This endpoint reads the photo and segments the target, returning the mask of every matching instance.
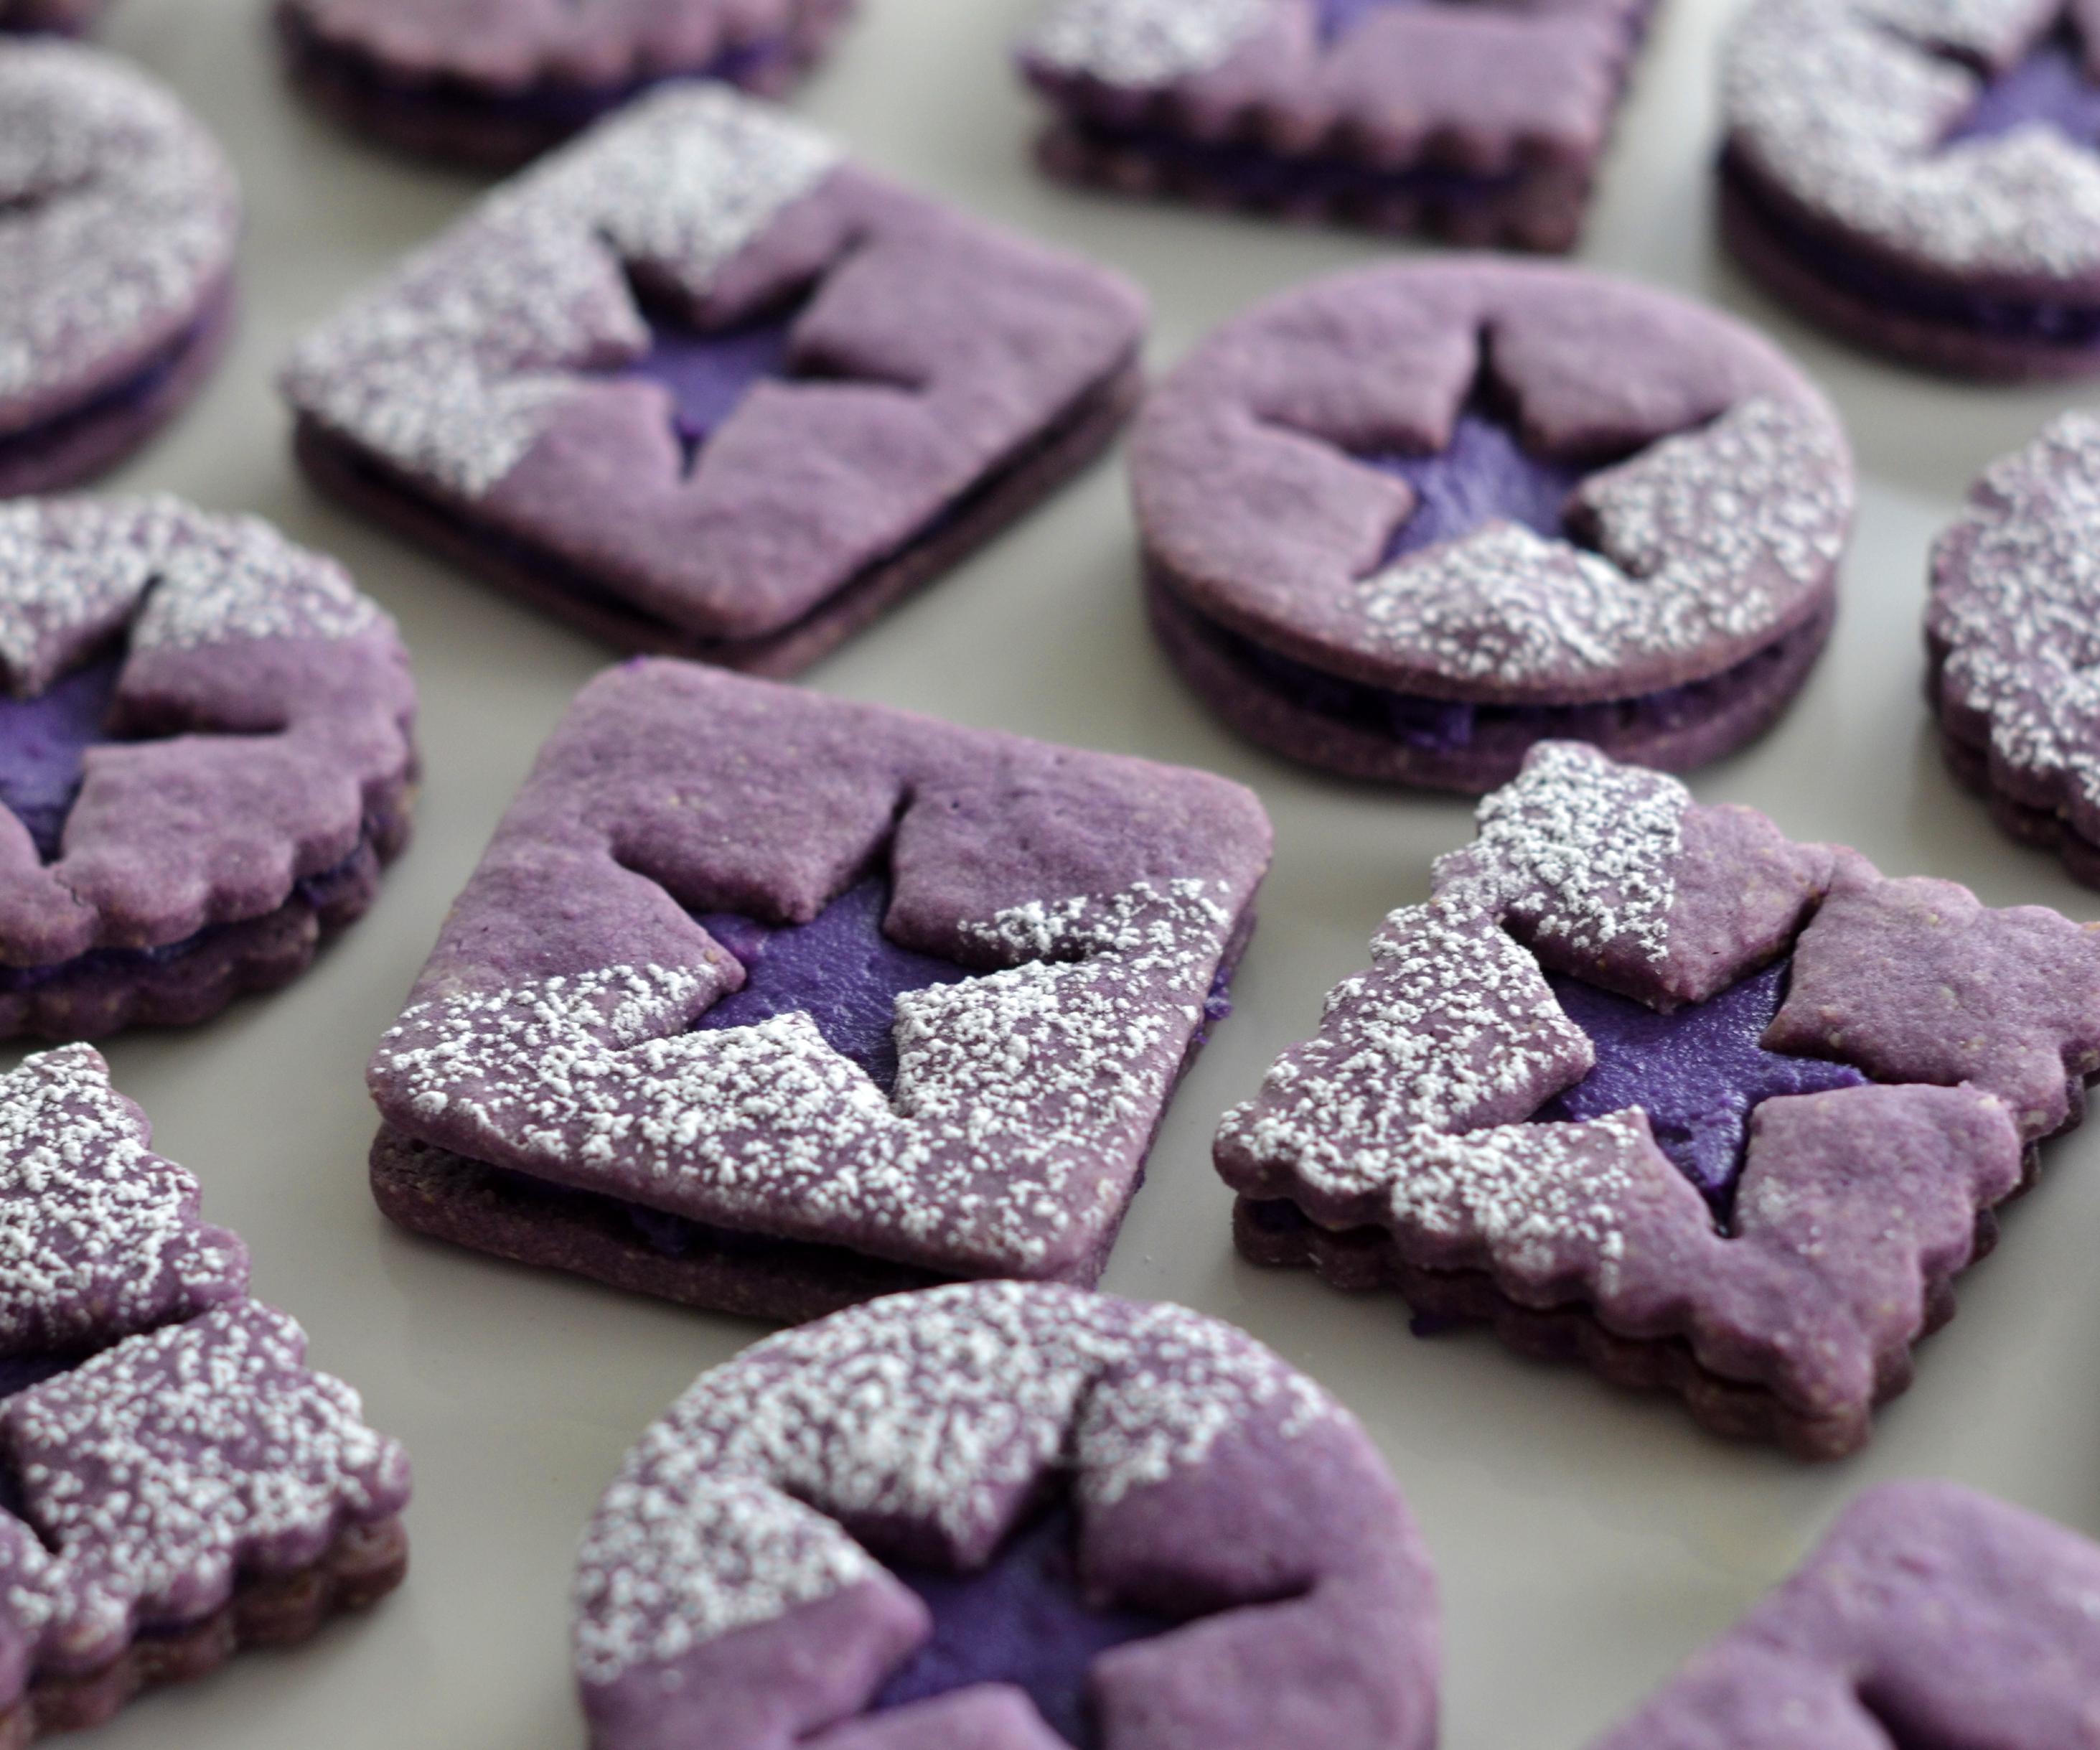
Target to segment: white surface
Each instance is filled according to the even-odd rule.
[[[373,1420],[408,1443],[418,1471],[411,1580],[381,1609],[287,1656],[247,1655],[208,1683],[148,1699],[93,1741],[105,1750],[568,1750],[582,1739],[566,1668],[566,1596],[576,1535],[626,1446],[688,1381],[759,1332],[398,1235],[373,1211],[363,1174],[373,1121],[360,1073],[537,744],[606,652],[320,504],[294,476],[269,377],[295,334],[461,209],[475,184],[369,151],[302,113],[276,76],[260,0],[120,0],[106,40],[173,82],[231,148],[251,203],[240,343],[199,407],[113,485],[174,488],[210,506],[254,510],[342,559],[402,621],[418,663],[428,774],[417,840],[371,914],[302,982],[196,1031],[114,1041],[117,1082],[151,1113],[160,1146],[203,1179],[208,1213],[251,1243],[258,1291],[307,1324],[317,1361],[363,1389]],[[1279,852],[1230,1021],[1185,1085],[1106,1279],[1115,1291],[1182,1301],[1241,1323],[1338,1390],[1383,1445],[1428,1532],[1444,1576],[1450,1750],[1575,1750],[1785,1572],[1853,1492],[1883,1477],[1951,1475],[2100,1535],[2100,1129],[2054,1147],[2045,1186],[2022,1207],[1864,1460],[1820,1469],[1701,1435],[1674,1401],[1619,1395],[1582,1372],[1524,1363],[1482,1335],[1416,1342],[1396,1301],[1356,1300],[1236,1262],[1207,1146],[1216,1119],[1283,1046],[1312,1030],[1325,989],[1359,966],[1381,914],[1424,893],[1429,859],[1470,836],[1466,806],[1326,783],[1238,745],[1176,683],[1144,633],[1121,469],[1106,465],[807,678],[814,687],[1042,736],[1208,766],[1255,785],[1276,819]],[[2090,917],[2100,899],[1999,836],[1941,767],[1919,703],[1923,556],[1974,473],[2076,396],[1949,387],[1847,355],[1786,320],[1718,260],[1710,232],[1713,54],[1721,6],[1668,0],[1603,185],[1585,259],[1733,307],[1793,348],[1846,413],[1867,481],[1835,649],[1775,736],[1694,780],[1700,796],[1763,807],[1798,837],[1846,838],[1890,871],[1955,877],[1997,904],[2038,900]],[[868,0],[867,15],[798,103],[876,162],[995,216],[1132,271],[1157,300],[1154,363],[1169,365],[1207,328],[1275,288],[1392,252],[1390,243],[1087,197],[1039,182],[1025,152],[1037,118],[1005,58],[1027,0]]]

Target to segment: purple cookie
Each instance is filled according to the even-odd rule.
[[[1482,260],[1388,267],[1334,277],[1271,300],[1213,334],[1148,400],[1135,437],[1132,472],[1154,624],[1171,656],[1203,698],[1248,737],[1292,758],[1361,778],[1478,793],[1510,779],[1538,740],[1582,738],[1620,758],[1674,770],[1714,759],[1768,727],[1802,683],[1827,638],[1853,499],[1851,464],[1834,411],[1771,346],[1733,321],[1665,294],[1581,272]]]
[[[1206,203],[1346,220],[1394,232],[1432,232],[1468,244],[1564,251],[1578,240],[1594,178],[1654,5],[1652,0],[1498,0],[1454,6],[1405,0],[1056,0],[1023,46],[1024,72],[1059,111],[1039,154],[1052,173],[1131,192],[1171,194]]]
[[[1224,1002],[1270,851],[1269,824],[1251,793],[1210,775],[960,728],[663,660],[637,660],[584,690],[503,821],[368,1075],[385,1124],[372,1156],[377,1199],[396,1222],[462,1244],[692,1304],[774,1319],[805,1319],[874,1295],[954,1277],[1013,1276],[1090,1284],[1099,1275],[1177,1078]]]
[[[1806,1563],[1731,1631],[1703,1651],[1635,1715],[1595,1743],[1590,1750],[1793,1750],[1963,1745],[2085,1750],[2100,1742],[2100,1548],[2057,1524],[1948,1483],[1884,1484],[1860,1496]]]
[[[2100,11],[2085,0],[1755,0],[1726,51],[1722,235],[1744,267],[1802,313],[1861,345],[1940,371],[1983,378],[2066,378],[2100,370]]]
[[[1242,1196],[1235,1222],[1242,1249],[1260,1262],[1309,1264],[1343,1288],[1396,1287],[1428,1319],[1484,1319],[1527,1352],[1585,1359],[1614,1381],[1679,1391],[1701,1423],[1726,1434],[1776,1439],[1804,1457],[1840,1456],[1868,1439],[1873,1408],[1908,1384],[1912,1345],[1953,1314],[1952,1279],[1996,1238],[1994,1209],[2028,1182],[2039,1142],[2079,1120],[2085,1080],[2100,1068],[2100,934],[2036,906],[1991,911],[1952,882],[1886,879],[1849,848],[1793,844],[1753,810],[1697,806],[1679,782],[1558,742],[1535,749],[1519,780],[1482,803],[1476,843],[1438,862],[1430,902],[1394,913],[1374,943],[1374,966],[1332,992],[1318,1037],[1285,1054],[1255,1098],[1227,1115],[1215,1148],[1218,1169]]]
[[[1988,798],[1994,816],[2018,838],[2057,850],[2077,878],[2100,886],[2100,720],[2093,692],[2093,670],[2100,667],[2100,583],[2093,576],[2092,554],[2100,544],[2100,422],[2085,413],[2063,415],[2025,449],[1993,465],[1973,489],[1964,515],[1935,546],[1926,630],[1931,675],[1927,695],[1939,721],[1944,748],[1955,771]]]
[[[201,1221],[197,1182],[151,1151],[144,1116],[112,1089],[105,1063],[90,1047],[73,1045],[30,1058],[0,1080],[0,1248],[8,1264],[0,1289],[0,1743],[24,1747],[42,1735],[101,1723],[146,1686],[205,1675],[245,1645],[280,1645],[311,1635],[331,1614],[368,1605],[397,1585],[406,1571],[407,1460],[398,1446],[367,1427],[355,1391],[304,1365],[305,1335],[289,1317],[248,1298],[249,1257],[237,1237]]]
[[[576,1590],[576,1658],[593,1750],[1427,1750],[1435,1743],[1440,1628],[1428,1555],[1382,1460],[1352,1416],[1318,1387],[1235,1328],[1171,1305],[1145,1305],[1063,1288],[1002,1281],[893,1297],[763,1342],[699,1380],[633,1449],[585,1536]]]
[[[105,471],[134,451],[189,400],[215,363],[231,326],[240,198],[232,170],[210,136],[165,88],[112,56],[66,42],[0,40],[0,497],[55,489]]]
[[[287,62],[297,84],[320,107],[356,130],[412,152],[484,165],[517,166],[669,78],[712,78],[772,96],[782,94],[817,61],[855,8],[855,0],[278,0],[276,17]]]
[[[258,520],[210,515],[166,497],[135,501],[27,500],[0,510],[0,1036],[86,1037],[136,1024],[185,1024],[206,1019],[242,992],[278,985],[305,970],[320,940],[360,916],[374,897],[381,869],[406,843],[416,772],[413,683],[395,627],[331,560],[292,546]]]
[[[497,192],[451,232],[300,347],[286,375],[302,463],[324,488],[611,643],[779,675],[802,668],[1029,509],[1107,443],[1137,396],[1145,304],[1124,281],[1076,259],[1044,250],[844,163],[830,142],[784,114],[716,86],[683,84],[647,99]]]

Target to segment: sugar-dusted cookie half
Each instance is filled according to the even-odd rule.
[[[1129,1301],[1061,1287],[1001,1281],[890,1297],[767,1341],[699,1380],[632,1452],[585,1536],[575,1596],[576,1666],[593,1750],[703,1744],[718,1750],[1266,1750],[1295,1743],[1332,1750],[1428,1750],[1436,1737],[1440,1626],[1428,1555],[1383,1462],[1352,1417],[1322,1390],[1239,1331],[1177,1306]]]
[[[291,545],[258,520],[205,514],[170,497],[139,500],[26,499],[0,506],[0,1036],[90,1037],[135,1024],[187,1024],[208,1018],[241,992],[281,984],[307,968],[320,940],[363,914],[409,830],[417,763],[411,734],[416,693],[395,626],[330,559]]]
[[[2100,371],[2100,42],[2089,7],[2058,0],[1754,0],[1725,49],[1721,222],[1724,241],[1745,269],[1798,312],[1855,343],[1935,370],[1990,379],[2067,378]]]
[[[1939,721],[1943,746],[1954,771],[1988,798],[1993,816],[2017,838],[2057,851],[2077,879],[2100,886],[2100,719],[2093,685],[2100,665],[2100,580],[2093,573],[2093,554],[2100,549],[2100,419],[2076,413],[2058,418],[2031,445],[1992,466],[1972,490],[1963,514],[1934,546],[1926,633],[1930,666],[1928,699]]]
[[[368,1605],[397,1585],[405,1572],[408,1466],[401,1448],[365,1425],[355,1392],[305,1364],[306,1336],[289,1316],[248,1298],[249,1257],[238,1238],[201,1220],[195,1178],[152,1151],[144,1116],[112,1088],[105,1063],[90,1046],[71,1045],[30,1058],[0,1080],[0,1743],[24,1747],[42,1735],[102,1723],[145,1687],[204,1676],[243,1647],[303,1640],[333,1613]]]
[[[2100,1547],[2056,1523],[1947,1483],[1885,1484],[1860,1496],[1802,1567],[1591,1750],[1709,1750],[1709,1747],[1997,1744],[2083,1750],[2100,1738]]]
[[[1579,239],[1591,188],[1653,8],[1653,0],[1485,0],[1469,5],[1422,5],[1405,0],[1051,0],[1021,48],[1024,73],[1057,112],[1039,155],[1052,174],[1117,189],[1445,236],[1471,245],[1564,251]]]
[[[1741,324],[1665,294],[1574,269],[1479,259],[1378,267],[1325,279],[1270,300],[1213,334],[1148,400],[1133,441],[1132,474],[1154,625],[1171,658],[1205,700],[1251,739],[1295,759],[1363,779],[1479,793],[1508,780],[1538,740],[1582,738],[1621,758],[1676,770],[1715,758],[1771,726],[1802,684],[1828,637],[1855,494],[1850,453],[1833,409],[1792,364]]]
[[[96,50],[55,40],[19,40],[0,34],[0,497],[51,490],[103,473],[133,452],[187,403],[210,372],[231,328],[241,201],[232,170],[210,135],[165,87],[123,62]],[[33,7],[13,22],[60,20]]]
[[[819,60],[855,8],[855,0],[277,0],[275,20],[289,69],[298,88],[320,108],[359,132],[409,152],[483,165],[515,166],[580,130],[667,79],[705,78],[774,96],[786,91]]]
[[[384,1123],[371,1160],[377,1201],[399,1222],[466,1245],[699,1306],[789,1319],[945,1278],[1012,1276],[1091,1284],[1101,1271],[1176,1082],[1224,1003],[1271,849],[1268,822],[1251,793],[1207,774],[958,727],[665,660],[640,660],[606,674],[581,692],[501,825],[368,1076]]]
[[[1519,780],[1482,803],[1476,844],[1438,862],[1430,902],[1393,913],[1373,943],[1373,966],[1331,992],[1318,1036],[1287,1052],[1218,1134],[1215,1164],[1237,1192],[1240,1247],[1257,1262],[1310,1265],[1341,1288],[1393,1287],[1432,1319],[1484,1319],[1526,1352],[1585,1360],[1615,1382],[1676,1390],[1706,1426],[1830,1458],[1864,1443],[1876,1407],[1909,1383],[1913,1345],[1953,1314],[1952,1279],[1994,1241],[1996,1209],[2029,1182],[2040,1142],[2078,1122],[2085,1080],[2100,1068],[2100,931],[2036,906],[1992,911],[1952,882],[1884,877],[1853,850],[1792,842],[1754,810],[1695,805],[1680,783],[1568,743],[1535,749]]]
[[[323,488],[620,647],[673,652],[776,675],[801,669],[991,537],[1104,448],[1137,396],[1145,304],[1126,281],[1082,260],[1036,245],[847,164],[828,139],[784,114],[716,86],[681,84],[648,98],[496,192],[444,237],[302,344],[285,374],[302,463]]]

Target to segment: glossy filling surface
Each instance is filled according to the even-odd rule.
[[[884,1685],[871,1711],[885,1711],[983,1683],[1007,1683],[1022,1688],[1053,1731],[1079,1750],[1096,1750],[1101,1740],[1088,1700],[1088,1673],[1096,1657],[1116,1646],[1154,1637],[1178,1625],[1167,1619],[1132,1610],[1095,1607],[1083,1597],[1078,1576],[1078,1520],[1069,1505],[1061,1503],[1009,1539],[989,1566],[976,1573],[958,1574],[892,1563],[889,1570],[925,1602],[934,1620],[932,1637]]]

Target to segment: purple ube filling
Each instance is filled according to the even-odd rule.
[[[671,426],[682,449],[688,473],[702,449],[758,382],[789,377],[790,331],[802,307],[799,305],[735,328],[712,332],[695,331],[654,310],[647,315],[651,338],[649,351],[621,373],[655,382],[669,391],[675,403]]]
[[[1083,1598],[1078,1580],[1076,1518],[1062,1503],[1011,1538],[986,1568],[963,1575],[891,1563],[891,1571],[925,1602],[933,1618],[933,1637],[886,1682],[870,1708],[879,1712],[983,1683],[1008,1683],[1023,1689],[1050,1727],[1079,1750],[1096,1750],[1100,1740],[1088,1692],[1088,1673],[1097,1655],[1117,1646],[1154,1637],[1179,1625],[1168,1619],[1124,1608],[1094,1609]]]
[[[152,401],[163,391],[194,348],[205,342],[227,318],[223,302],[205,316],[180,333],[132,373],[63,413],[15,432],[0,435],[0,473],[16,457],[34,457],[68,440],[84,427],[117,418]]]
[[[45,864],[58,860],[65,822],[82,784],[86,750],[112,740],[104,727],[124,659],[120,653],[101,659],[61,678],[44,692],[32,698],[0,697],[0,802],[26,826]]]

